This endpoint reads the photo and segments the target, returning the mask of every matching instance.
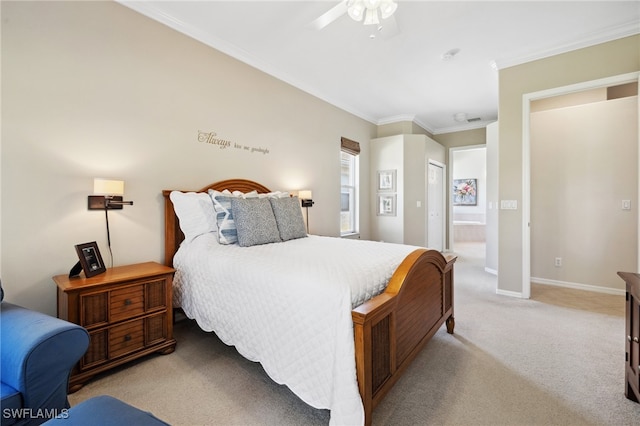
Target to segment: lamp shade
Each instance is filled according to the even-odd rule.
[[[111,180],[100,178],[94,178],[94,195],[115,195],[122,196],[124,193],[124,181],[120,180]]]
[[[298,198],[302,200],[311,200],[312,198],[312,191],[310,190],[300,190],[298,193]]]

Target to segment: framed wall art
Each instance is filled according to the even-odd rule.
[[[477,206],[477,179],[472,178],[470,179],[453,179],[453,199],[452,201],[454,206]]]
[[[395,192],[396,188],[396,170],[383,170],[377,172],[378,178],[377,189],[378,191]]]
[[[377,216],[396,216],[396,194],[379,194],[377,197]]]

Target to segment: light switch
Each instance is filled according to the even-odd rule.
[[[506,210],[517,210],[517,200],[501,200],[500,207],[501,209]]]
[[[421,201],[419,199],[416,203],[416,204],[419,209],[422,205]]]

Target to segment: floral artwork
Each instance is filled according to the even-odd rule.
[[[453,205],[464,206],[473,206],[477,205],[477,179],[453,179]]]

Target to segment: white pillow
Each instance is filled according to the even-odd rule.
[[[179,220],[180,228],[185,236],[185,241],[189,242],[198,236],[207,233],[217,231],[216,218],[212,200],[208,194],[204,193],[172,191],[170,194],[170,198],[174,206],[174,210]]]
[[[260,198],[287,198],[290,196],[289,192],[275,191],[276,192],[262,193],[257,196]]]

